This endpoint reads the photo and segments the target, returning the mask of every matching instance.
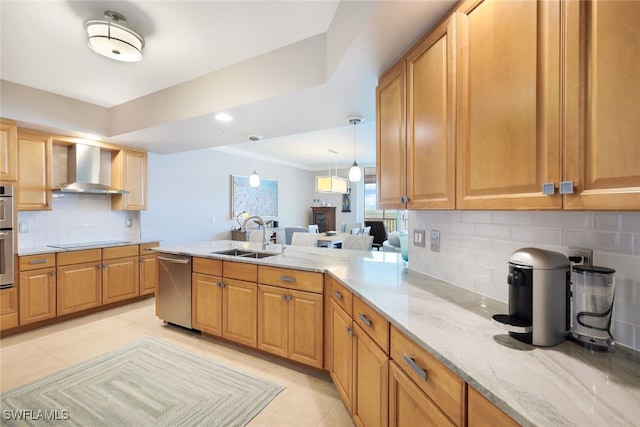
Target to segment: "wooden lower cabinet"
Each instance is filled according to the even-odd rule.
[[[57,282],[56,286],[57,304],[57,316],[73,313],[102,305],[102,270],[100,261],[57,267]]]
[[[143,243],[139,245],[140,273],[139,282],[139,295],[145,295],[154,294],[156,291],[158,280],[158,267],[157,252],[153,249],[159,247],[159,242]]]
[[[20,308],[19,313],[20,325],[24,325],[56,317],[56,272],[55,268],[42,269],[20,272],[19,292],[20,296]]]
[[[388,372],[389,361],[388,356],[358,325],[354,325],[355,338],[354,353],[354,366],[353,370],[355,386],[352,415],[357,426],[364,427],[386,427],[388,423]]]
[[[103,261],[103,303],[106,304],[133,298],[139,295],[139,258],[136,256],[133,257],[111,259]]]
[[[222,336],[222,324],[223,320],[222,309],[223,294],[222,277],[198,273],[192,273],[192,327],[205,333],[217,336]]]
[[[0,331],[18,326],[19,322],[18,297],[17,287],[13,287],[0,290]]]
[[[331,307],[329,313],[332,333],[329,342],[332,360],[332,366],[330,370],[330,375],[348,411],[352,414],[353,408],[354,383],[353,372],[353,365],[354,345],[352,323],[352,318],[332,299],[330,302]]]
[[[223,327],[222,336],[226,339],[256,348],[257,344],[257,284],[253,282],[224,278],[223,301]]]
[[[468,427],[488,427],[492,426],[511,427],[520,425],[503,412],[491,402],[470,386],[468,386],[467,396],[468,394]]]
[[[322,295],[309,292],[299,291],[259,284],[258,289],[258,348],[265,351],[308,365],[319,368],[323,367],[323,299]]]
[[[415,384],[397,365],[394,361],[391,361],[389,367],[389,427],[441,426],[455,426],[422,391]]]

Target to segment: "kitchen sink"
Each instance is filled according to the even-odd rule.
[[[231,249],[227,250],[212,252],[213,254],[233,256],[247,258],[257,258],[255,259],[266,258],[271,256],[278,255],[275,253],[270,253],[260,252],[248,251],[237,249]]]

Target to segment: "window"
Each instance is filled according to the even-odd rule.
[[[402,210],[381,210],[377,209],[377,192],[376,169],[375,167],[364,167],[364,208],[365,220],[381,220],[384,222],[388,232],[404,229],[406,229],[406,225],[403,223],[406,216]]]

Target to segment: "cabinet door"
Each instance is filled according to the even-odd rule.
[[[288,357],[292,360],[322,369],[323,363],[323,295],[293,290],[289,290],[289,297],[288,306],[289,310],[288,333]]]
[[[139,295],[139,257],[128,257],[126,258],[112,259],[104,261],[103,266],[103,300],[104,304],[129,299]]]
[[[559,110],[560,105],[559,28],[559,0],[543,1],[528,0],[516,1],[485,1],[469,1],[462,6],[456,26],[458,34],[457,65],[457,202],[457,209],[561,209],[561,195],[546,196],[542,194],[542,183],[558,182],[561,175]]]
[[[640,108],[640,34],[637,29],[640,18],[640,1],[566,1],[566,8],[565,79],[565,98],[564,119],[565,151],[564,156],[565,180],[574,181],[574,194],[568,194],[564,196],[565,209],[630,210],[640,209]]]
[[[288,357],[288,294],[287,289],[263,285],[258,285],[258,336],[257,347],[262,350],[284,357]]]
[[[17,210],[51,210],[51,164],[52,142],[51,138],[43,134],[19,131],[18,134],[18,181]]]
[[[397,366],[392,360],[389,365],[389,427],[441,426],[455,426],[437,407]]]
[[[53,267],[48,269],[34,270],[20,273],[19,293],[20,303],[19,318],[20,316],[20,325],[31,323],[56,317],[56,271]]]
[[[406,182],[406,100],[405,91],[406,82],[404,61],[400,61],[382,76],[376,90],[376,113],[377,141],[376,150],[378,209],[386,209],[405,208],[405,202],[400,200],[407,195]]]
[[[224,278],[223,303],[223,337],[230,340],[253,347],[257,347],[257,284],[255,283],[232,279]]]
[[[140,295],[145,295],[154,293],[156,289],[158,278],[158,266],[157,255],[145,255],[140,257]]]
[[[341,396],[344,403],[348,411],[352,413],[353,405],[353,396],[354,392],[353,385],[353,356],[354,352],[353,347],[353,338],[352,319],[332,300],[330,309],[332,335],[331,340],[332,355],[333,361],[330,375]]]
[[[450,18],[417,45],[407,57],[407,98],[408,106],[407,129],[407,151],[408,161],[407,190],[409,197],[408,209],[424,209],[428,208],[451,209],[455,208],[455,143],[455,18]]]
[[[147,153],[127,150],[120,150],[114,157],[112,164],[112,185],[130,192],[128,194],[116,195],[112,196],[112,209],[117,210],[145,210],[147,206],[146,196],[147,184]]]
[[[358,325],[354,325],[355,334],[354,365],[355,392],[353,402],[353,418],[358,426],[375,427],[386,427],[388,423],[388,367],[389,363],[387,354],[380,348],[374,342]]]
[[[56,286],[57,304],[57,316],[72,313],[99,306],[102,304],[102,271],[100,262],[87,263],[63,266],[57,268],[57,282]]]
[[[474,389],[468,386],[468,427],[500,426],[503,427],[515,427],[520,425],[512,419]]]
[[[222,336],[222,310],[223,290],[221,277],[197,273],[192,273],[192,320],[193,328],[212,335],[218,336]]]
[[[17,181],[17,127],[14,121],[0,120],[0,180],[5,181]]]

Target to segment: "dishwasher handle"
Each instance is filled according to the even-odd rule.
[[[158,256],[158,260],[160,260],[174,263],[179,264],[188,264],[192,261],[191,260],[190,258],[183,259],[173,258],[168,258],[160,256]]]

